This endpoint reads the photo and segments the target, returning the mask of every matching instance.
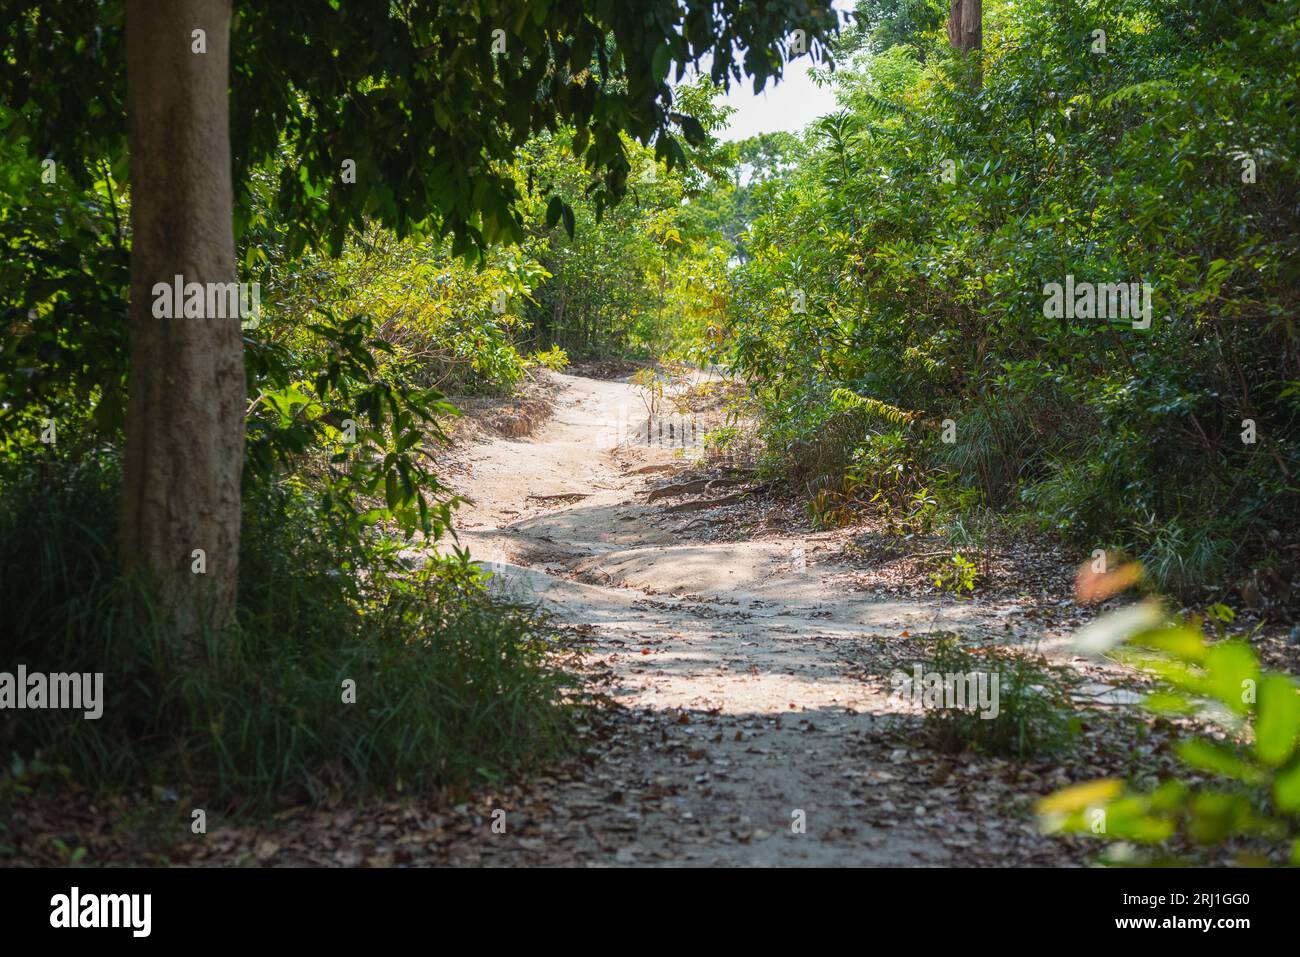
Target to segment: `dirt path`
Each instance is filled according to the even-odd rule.
[[[848,590],[848,569],[814,560],[817,536],[734,543],[691,543],[679,531],[699,514],[670,514],[646,502],[646,482],[682,460],[673,449],[629,441],[627,425],[646,413],[630,385],[561,375],[556,416],[530,439],[498,439],[471,449],[458,487],[475,501],[459,513],[460,536],[476,559],[493,563],[501,589],[542,601],[561,621],[588,626],[592,653],[608,670],[610,694],[627,709],[619,729],[602,743],[586,772],[546,783],[548,796],[518,810],[515,842],[534,863],[618,863],[898,865],[961,863],[960,850],[990,836],[988,812],[959,787],[962,773],[983,773],[957,762],[939,778],[913,764],[906,749],[880,750],[881,732],[895,722],[916,720],[883,682],[864,680],[863,673],[888,674],[891,642],[910,631],[966,630],[994,612],[978,606],[891,600]],[[1030,839],[1031,823],[1010,822],[1018,839]]]

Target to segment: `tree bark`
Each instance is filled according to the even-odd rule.
[[[206,661],[206,635],[221,635],[233,621],[237,589],[245,388],[240,318],[155,318],[153,287],[182,275],[184,283],[228,283],[235,280],[228,88],[231,0],[127,0],[127,74],[132,228],[129,374],[125,468],[120,501],[119,553],[124,570],[149,579],[180,659],[192,664]],[[206,52],[194,52],[194,30],[205,30]],[[196,550],[203,550],[204,571],[196,572]]]
[[[977,50],[982,47],[982,0],[952,0],[947,30],[950,44],[956,49],[966,51]]]

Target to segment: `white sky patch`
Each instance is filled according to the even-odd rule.
[[[719,134],[722,140],[735,141],[762,133],[778,131],[798,132],[811,122],[837,108],[832,87],[815,85],[809,75],[806,56],[793,62],[779,83],[774,85],[769,81],[760,94],[753,94],[752,82],[747,79],[744,85],[731,87],[722,102],[736,110],[729,118],[728,126]]]
[[[817,86],[809,76],[809,68],[815,64],[809,54],[789,62],[780,82],[775,83],[769,78],[762,92],[755,95],[752,78],[747,76],[741,83],[732,82],[722,103],[735,109],[726,128],[717,134],[723,141],[736,141],[762,133],[778,131],[797,132],[815,120],[835,110],[837,106],[833,89],[830,85]],[[833,8],[842,14],[853,11],[853,0],[834,0]],[[701,63],[701,70],[707,72],[711,64],[711,57]],[[815,65],[824,69],[826,64],[824,60]]]

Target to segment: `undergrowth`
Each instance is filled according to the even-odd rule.
[[[196,669],[175,661],[166,635],[151,613],[147,587],[112,572],[117,459],[106,451],[69,463],[24,469],[0,483],[0,601],[9,622],[0,645],[0,656],[10,670],[23,663],[30,673],[103,672],[103,717],[89,721],[80,710],[7,710],[0,714],[0,753],[37,759],[80,786],[109,791],[155,785],[203,799],[206,805],[256,812],[278,804],[392,789],[401,792],[524,772],[567,750],[578,689],[547,658],[557,636],[532,609],[488,598],[481,571],[463,555],[418,561],[378,533],[358,542],[324,528],[308,492],[288,482],[259,488],[246,498],[237,636],[233,642],[210,642],[207,666]],[[344,703],[348,682],[355,682],[355,703]]]

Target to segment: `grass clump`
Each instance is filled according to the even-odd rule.
[[[1070,700],[1068,677],[1039,658],[1025,653],[1000,654],[963,647],[953,635],[941,636],[923,670],[937,675],[980,676],[995,699],[996,708],[926,707],[923,729],[932,746],[944,752],[957,753],[968,750],[986,754],[1021,759],[1062,751],[1079,728]]]

